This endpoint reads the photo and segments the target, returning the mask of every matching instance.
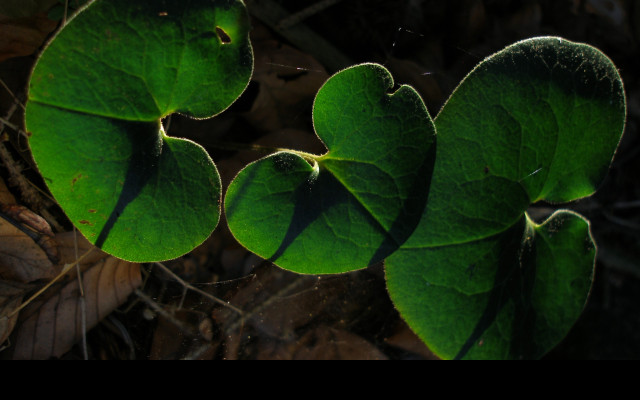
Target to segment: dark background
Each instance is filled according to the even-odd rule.
[[[320,151],[311,126],[311,107],[316,90],[332,72],[355,63],[376,62],[386,65],[400,84],[412,84],[422,95],[434,117],[460,80],[483,58],[519,40],[537,36],[558,36],[599,47],[618,66],[626,86],[629,114],[625,135],[608,177],[596,196],[567,206],[589,218],[599,248],[594,287],[585,312],[566,339],[546,357],[550,359],[639,359],[640,355],[640,195],[639,79],[640,2],[631,0],[452,0],[342,0],[295,23],[285,18],[319,2],[307,0],[251,0],[246,2],[253,18],[256,73],[252,84],[237,104],[215,120],[195,122],[177,116],[166,122],[170,135],[189,137],[206,146],[219,166],[226,185],[238,169],[259,155],[235,151],[248,144],[289,147],[301,150]],[[280,270],[256,258],[235,243],[223,224],[201,248],[167,266],[187,281],[239,306],[251,316],[240,322],[226,310],[194,294],[183,297],[183,288],[149,265],[145,269],[147,279],[143,290],[155,303],[136,298],[89,334],[89,350],[92,358],[214,358],[357,358],[434,359],[402,323],[386,295],[382,266],[342,276],[321,278],[299,277]],[[0,76],[15,92],[24,94],[33,54],[0,62]],[[4,114],[7,103],[4,92],[0,98],[0,114]],[[81,358],[81,351],[76,347],[65,358]],[[153,306],[161,306],[168,314],[159,313]],[[122,329],[128,333],[130,339],[123,339]]]

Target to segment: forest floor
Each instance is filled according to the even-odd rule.
[[[220,169],[225,186],[243,166],[263,155],[230,148],[251,144],[316,152],[324,149],[313,133],[310,110],[316,93],[329,76],[341,68],[361,62],[377,62],[386,65],[398,82],[415,86],[434,117],[458,83],[483,58],[519,40],[537,36],[559,36],[598,47],[615,62],[625,82],[629,113],[625,135],[607,180],[595,196],[566,206],[588,217],[599,249],[593,291],[584,313],[566,339],[545,357],[549,359],[640,359],[640,160],[640,51],[640,2],[629,0],[452,0],[343,0],[339,1],[285,0],[247,0],[253,22],[252,40],[256,58],[255,73],[248,90],[232,108],[214,120],[196,121],[176,116],[165,122],[169,135],[189,138],[205,146]],[[209,240],[184,258],[163,264],[131,265],[97,253],[83,261],[84,297],[80,303],[75,269],[19,313],[0,321],[0,358],[125,359],[436,359],[400,318],[387,296],[382,265],[345,275],[318,278],[287,273],[249,253],[234,241],[223,220]],[[0,265],[9,258],[29,267],[36,278],[8,276],[0,267],[0,313],[3,317],[59,273],[63,262],[89,249],[52,201],[34,167],[23,134],[23,104],[31,68],[50,35],[59,25],[51,11],[18,19],[0,15],[0,79],[7,87],[0,87],[0,203],[4,212],[46,219],[53,228],[53,246],[59,246],[57,259],[0,218]],[[105,275],[126,276],[107,298],[98,298],[91,290],[103,289]],[[66,331],[59,322],[64,312],[72,314]],[[313,4],[326,5],[306,14],[298,13]],[[84,304],[84,318],[78,317],[78,304]],[[82,327],[91,328],[83,344]],[[65,311],[65,301],[73,303],[73,311]],[[234,308],[221,305],[218,299],[230,302]]]

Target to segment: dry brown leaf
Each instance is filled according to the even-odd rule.
[[[52,279],[60,269],[53,268],[53,263],[57,258],[56,242],[51,238],[53,234],[48,224],[44,219],[24,207],[14,205],[16,202],[14,197],[8,189],[4,182],[0,177],[0,206],[3,212],[13,215],[17,220],[29,223],[43,235],[39,243],[35,243],[29,236],[4,219],[0,218],[0,279],[21,282],[31,282],[41,279]]]
[[[43,44],[48,35],[56,28],[57,22],[51,20],[44,14],[38,14],[31,17],[19,19],[9,20],[0,16],[0,62],[10,58],[30,55],[37,51]]]
[[[58,245],[59,256],[61,264],[72,264],[80,257],[91,251],[88,255],[83,258],[82,265],[91,265],[109,256],[108,255],[95,247],[85,238],[78,232],[64,232],[66,233],[57,234],[55,238]]]
[[[15,281],[25,283],[33,282],[39,280],[49,280],[55,277],[62,269],[55,267],[44,250],[31,238],[13,225],[0,217],[0,280]]]
[[[42,235],[53,237],[54,235],[48,222],[43,218],[27,208],[23,206],[13,204],[13,205],[0,204],[0,209],[7,215],[11,217],[15,220],[29,227],[38,233]]]
[[[283,44],[269,37],[258,27],[252,34],[255,57],[255,71],[252,79],[259,84],[259,93],[250,112],[244,117],[259,130],[271,132],[287,128],[293,128],[300,129],[309,126],[313,100],[317,92],[329,77],[328,73],[320,63],[312,57],[292,47]]]
[[[18,318],[18,314],[11,315],[21,304],[24,296],[31,288],[30,286],[9,282],[0,281],[0,348],[7,339],[13,330]]]
[[[3,179],[0,176],[0,203],[3,204],[15,204],[16,200],[12,193],[10,192]]]
[[[6,219],[12,219],[14,223],[19,223],[26,229],[32,231],[33,235],[30,235],[47,255],[51,262],[55,264],[59,263],[59,258],[57,244],[54,239],[54,234],[49,224],[44,218],[23,206],[17,205],[6,205],[0,203],[0,208]]]
[[[56,285],[49,290],[47,296],[36,300],[23,310],[14,333],[16,342],[11,351],[13,359],[46,359],[60,357],[71,349],[83,336],[82,307],[79,285],[77,278],[67,282]],[[83,283],[86,305],[86,319],[85,326],[87,331],[91,329],[118,307],[125,303],[128,297],[142,282],[140,266],[111,257],[106,257],[91,265],[83,274]]]
[[[256,357],[259,360],[381,360],[385,360],[389,358],[375,346],[361,337],[347,331],[326,326],[321,326],[309,332],[297,342],[286,345],[270,342],[270,345],[264,346]]]
[[[377,289],[370,286],[372,276],[364,272],[354,275],[324,277],[300,276],[267,266],[257,268],[253,277],[237,281],[226,297],[235,306],[243,310],[242,316],[223,308],[214,309],[211,315],[218,327],[225,359],[280,359],[284,360],[301,359],[386,359],[382,351],[366,339],[349,331],[354,327],[347,323],[357,317],[368,318],[366,307],[372,305],[370,298]]]
[[[159,315],[157,324],[154,334],[149,359],[152,360],[170,360],[181,359],[189,354],[189,350],[210,343],[213,332],[205,332],[201,328],[208,329],[202,325],[212,324],[205,314],[198,312],[183,309],[169,311],[173,320],[169,320],[164,315]],[[211,346],[207,346],[207,350],[198,355],[197,359],[211,359],[214,355],[219,345],[215,344]],[[180,325],[176,325],[176,321],[180,321]]]

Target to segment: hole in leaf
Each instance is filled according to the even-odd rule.
[[[222,28],[218,27],[216,27],[216,32],[218,36],[222,43],[223,44],[230,44],[232,43],[232,39],[231,38]]]

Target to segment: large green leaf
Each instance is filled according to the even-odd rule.
[[[31,148],[39,169],[54,196],[70,219],[89,240],[108,253],[130,261],[145,262],[176,258],[192,250],[209,236],[219,221],[221,197],[220,180],[216,167],[204,149],[191,141],[167,137],[162,130],[161,119],[173,113],[181,113],[196,118],[211,117],[223,111],[237,99],[247,86],[253,69],[253,57],[248,37],[249,23],[244,3],[237,0],[99,0],[92,3],[75,17],[51,42],[39,60],[31,77],[26,116]]]
[[[623,86],[617,70],[607,57],[592,47],[556,38],[537,38],[515,44],[482,62],[458,87],[435,121],[438,134],[438,150],[428,205],[414,234],[386,264],[389,292],[401,314],[422,339],[444,358],[539,358],[563,338],[578,318],[588,296],[593,269],[595,253],[587,222],[575,214],[558,213],[542,226],[535,225],[525,214],[529,205],[542,200],[555,203],[569,202],[592,194],[606,175],[624,128],[626,108]]]
[[[419,95],[411,87],[403,86],[393,93],[393,79],[384,67],[373,64],[364,64],[347,69],[333,76],[318,93],[314,106],[313,119],[317,134],[330,151],[322,156],[289,152],[280,152],[250,165],[240,172],[229,188],[225,202],[226,213],[230,229],[237,239],[250,250],[284,268],[301,273],[324,274],[352,271],[379,262],[396,250],[413,232],[425,207],[435,154],[435,132],[433,123]]]

